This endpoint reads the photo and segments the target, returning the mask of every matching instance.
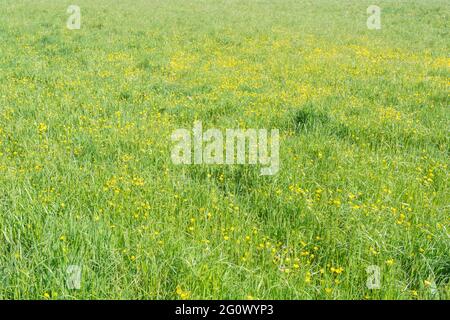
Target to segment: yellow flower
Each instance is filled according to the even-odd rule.
[[[189,298],[190,296],[190,292],[188,291],[183,290],[180,285],[176,287],[176,292],[179,297],[183,300],[185,300]]]
[[[305,281],[306,283],[310,283],[311,281],[311,276],[310,272],[307,272],[306,276],[305,277]]]
[[[341,267],[337,268],[331,267],[330,269],[332,273],[340,274],[345,270]]]
[[[190,294],[189,292],[183,292],[180,296],[182,300],[187,300],[189,298]]]
[[[132,184],[136,186],[144,186],[145,182],[143,178],[138,177],[134,177],[132,181]]]
[[[44,123],[39,123],[38,128],[39,133],[43,133],[47,131],[47,129],[48,129],[46,124]]]
[[[395,259],[389,259],[384,262],[388,265],[388,266],[393,265],[395,261],[393,260]]]

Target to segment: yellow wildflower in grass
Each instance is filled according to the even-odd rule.
[[[180,299],[185,300],[189,299],[190,295],[190,292],[182,289],[181,286],[177,286],[176,289],[176,293],[179,297]]]
[[[39,123],[38,127],[38,131],[40,134],[45,133],[48,129],[47,125],[44,123]]]
[[[330,271],[333,273],[338,274],[338,275],[342,273],[345,270],[341,267],[335,268],[334,267],[330,267]]]

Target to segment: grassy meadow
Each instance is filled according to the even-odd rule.
[[[0,4],[0,299],[450,299],[449,76],[449,1],[283,0],[72,0],[2,0]],[[192,128],[194,121],[202,121],[204,128],[263,128],[280,130],[280,171],[274,176],[261,176],[258,165],[174,165],[171,160],[171,133],[178,128]],[[366,8],[374,3],[381,8],[381,30],[368,30]],[[67,29],[67,7],[73,3],[81,7],[81,30]],[[83,274],[79,290],[67,287],[67,267],[79,265]],[[380,288],[367,288],[369,265],[380,269]]]

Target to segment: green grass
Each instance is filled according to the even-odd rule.
[[[0,8],[0,299],[247,299],[450,299],[449,178],[449,100],[448,1],[340,1],[248,0],[66,1],[46,0],[34,1],[2,0]],[[281,171],[275,176],[260,176],[258,166],[176,166],[170,161],[171,132],[178,128],[191,128],[196,119],[206,128],[279,128],[281,136]],[[373,3],[382,8],[382,30],[368,30],[366,8]],[[73,264],[82,266],[81,290],[71,290],[66,285],[66,268]],[[67,9],[69,4],[81,6],[82,30],[66,29]],[[381,289],[368,290],[366,268],[372,264],[381,267]]]

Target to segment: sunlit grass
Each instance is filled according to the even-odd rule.
[[[449,112],[448,3],[444,1],[377,1],[382,10],[382,30],[368,30],[366,9],[374,1],[205,1],[162,0],[158,1],[75,1],[82,11],[82,30],[68,30],[66,8],[75,2],[2,0],[0,18],[0,299],[247,299],[448,299],[450,270],[449,209]],[[196,119],[206,128],[279,128],[281,136],[280,171],[276,176],[260,176],[256,166],[176,166],[170,161],[171,133],[176,128],[191,128]],[[66,270],[69,265],[82,265],[81,290],[69,290],[66,284]],[[366,267],[379,266],[382,278],[380,290],[368,290]]]

